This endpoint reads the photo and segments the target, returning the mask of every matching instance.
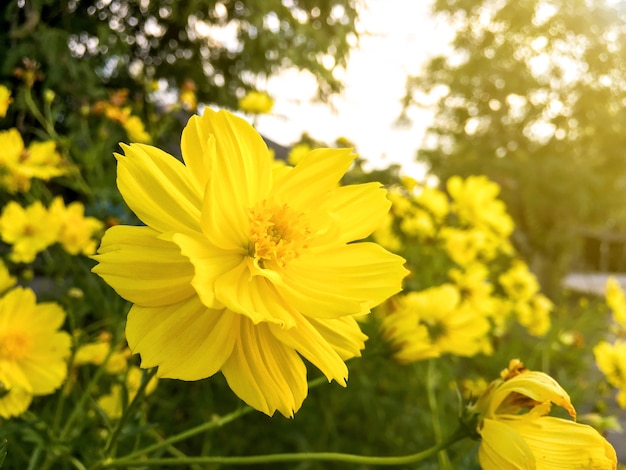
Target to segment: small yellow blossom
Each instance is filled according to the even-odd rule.
[[[482,470],[523,469],[549,470],[558,468],[567,469],[580,468],[600,470],[614,470],[617,465],[616,453],[612,446],[592,427],[569,420],[547,416],[553,404],[562,407],[575,419],[576,413],[567,392],[548,374],[526,370],[520,361],[512,360],[508,368],[503,371],[500,378],[492,382],[484,393],[470,409],[478,415],[477,433],[482,437],[478,455]]]
[[[626,341],[619,340],[612,344],[602,340],[593,350],[597,366],[610,384],[618,389],[617,402],[621,408],[626,408]]]
[[[132,115],[125,120],[122,124],[131,142],[148,143],[151,141],[151,137],[149,133],[145,129],[144,124],[138,116]]]
[[[70,254],[75,255],[79,254],[90,255],[95,254],[97,242],[94,238],[104,227],[104,223],[93,217],[85,217],[84,212],[84,207],[82,203],[75,201],[66,206],[61,197],[56,197],[51,204],[49,210],[60,222],[60,228],[58,236],[58,240],[66,251]]]
[[[612,312],[614,322],[622,329],[626,330],[626,297],[619,283],[615,277],[610,276],[607,281],[605,292],[606,301]]]
[[[515,301],[528,301],[538,293],[539,289],[539,284],[535,276],[530,272],[526,263],[520,260],[515,260],[507,271],[498,277],[498,281],[508,296]]]
[[[298,144],[293,146],[290,151],[287,158],[287,162],[293,166],[297,165],[302,159],[306,155],[312,151],[311,147],[307,144]]]
[[[514,309],[519,323],[526,328],[531,335],[538,336],[545,336],[550,328],[551,324],[551,320],[550,315],[553,309],[554,305],[545,295],[538,293],[532,297],[529,301],[519,302],[515,303]]]
[[[500,188],[495,182],[490,181],[484,176],[470,176],[464,180],[458,176],[454,176],[446,182],[447,189],[453,201],[453,209],[458,215],[462,222],[491,231],[501,237],[506,238],[513,232],[514,224],[507,212],[505,204],[497,198]]]
[[[0,84],[0,117],[3,118],[5,117],[8,109],[13,100],[11,97],[11,91],[6,87]]]
[[[443,192],[435,188],[424,186],[421,191],[421,192],[416,198],[416,202],[430,212],[434,216],[437,221],[442,221],[448,214],[450,210],[448,198]]]
[[[113,384],[110,393],[102,396],[97,400],[98,405],[112,421],[118,419],[122,416],[123,410],[124,400],[122,392],[122,385],[118,384]],[[132,401],[137,394],[141,384],[142,372],[138,367],[132,366],[127,371],[124,383],[126,389],[128,402]],[[145,387],[145,395],[149,395],[155,390],[158,383],[158,378],[154,375]]]
[[[266,92],[250,91],[243,98],[239,100],[239,109],[246,113],[257,115],[270,113],[274,105],[274,101]]]
[[[5,205],[0,216],[0,238],[13,247],[10,256],[12,261],[26,263],[34,261],[36,255],[57,241],[61,221],[47,210],[40,201],[36,201],[26,208],[21,207],[17,202],[11,201]]]
[[[49,302],[37,304],[35,295],[32,290],[20,287],[16,287],[0,298],[0,384],[5,392],[0,399],[0,416],[8,418],[19,415],[27,409],[33,396],[52,394],[63,382],[68,374],[66,361],[69,355],[71,342],[69,334],[59,330],[65,319],[65,313],[61,307],[55,303]]]
[[[17,282],[16,277],[11,275],[5,263],[0,259],[0,296],[6,291],[14,286]]]

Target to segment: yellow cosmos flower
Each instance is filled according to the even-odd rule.
[[[332,379],[344,385],[348,374],[344,360],[359,355],[365,339],[355,319],[400,290],[404,274],[403,260],[371,242],[351,243],[369,236],[382,222],[390,206],[378,182],[342,187],[338,183],[356,156],[346,149],[321,149],[309,152],[295,168],[274,173],[271,155],[259,134],[245,121],[225,111],[207,110],[202,117],[193,116],[183,131],[181,146],[184,163],[156,148],[139,144],[124,146],[125,156],[118,155],[118,186],[127,204],[147,226],[114,226],[104,234],[94,270],[122,296],[134,304],[129,313],[125,334],[132,352],[141,354],[142,367],[158,367],[158,376],[192,381],[208,377],[221,370],[232,390],[249,405],[270,415],[276,410],[289,417],[298,409],[307,394],[306,371],[301,355]]]
[[[617,397],[617,402],[621,408],[626,408],[626,341],[622,341],[618,340],[613,344],[603,341],[599,343],[594,347],[593,351],[597,365],[609,383],[619,389]]]
[[[6,291],[14,286],[17,282],[16,277],[11,275],[7,267],[4,262],[0,258],[0,296]]]
[[[523,470],[529,469],[543,470],[580,468],[600,470],[614,470],[617,464],[616,453],[612,446],[592,427],[564,419],[547,416],[553,404],[562,407],[575,419],[576,413],[567,392],[551,377],[545,373],[527,370],[519,360],[513,360],[498,380],[493,381],[473,407],[479,418],[477,431],[480,435],[479,462],[484,470],[518,469]]]
[[[145,129],[144,123],[139,117],[134,115],[129,115],[122,123],[122,124],[131,142],[149,143],[151,141],[151,137],[149,133]]]
[[[605,291],[606,304],[611,308],[614,322],[622,329],[626,329],[626,297],[619,283],[615,277],[610,276],[607,281]]]
[[[56,149],[55,141],[33,142],[26,148],[21,135],[17,129],[13,128],[8,130],[0,132],[0,148],[4,149],[0,157],[0,167],[2,171],[0,182],[9,192],[28,191],[31,179],[35,178],[47,180],[66,174],[68,169],[63,159]]]
[[[275,101],[265,92],[251,91],[244,96],[243,98],[239,100],[239,107],[243,112],[257,115],[260,114],[267,114],[271,112]]]
[[[9,106],[13,100],[11,97],[11,91],[6,87],[0,84],[0,117],[5,117]]]
[[[59,305],[50,302],[37,304],[34,292],[29,289],[18,287],[5,294],[0,300],[0,384],[5,392],[0,400],[0,416],[7,418],[18,415],[27,409],[33,395],[46,395],[54,392],[65,380],[67,373],[66,361],[69,355],[71,342],[69,334],[59,330],[65,318],[65,313]]]
[[[529,301],[539,292],[539,284],[535,276],[530,272],[526,263],[520,260],[515,260],[509,269],[504,273],[498,277],[498,281],[503,288],[506,294],[514,301]]]
[[[36,201],[25,209],[14,201],[10,201],[3,209],[0,219],[0,237],[7,243],[13,245],[10,257],[12,261],[27,263],[33,262],[37,254],[56,242],[60,225],[59,219],[52,214],[50,214],[40,201]]]
[[[307,144],[299,144],[292,147],[287,157],[288,163],[293,166],[297,165],[302,159],[306,155],[312,151],[311,147]]]
[[[514,223],[508,214],[504,203],[497,199],[500,189],[498,184],[489,180],[484,176],[470,176],[464,180],[458,176],[454,176],[446,182],[447,189],[453,201],[453,208],[463,222],[489,230],[498,235],[505,238],[511,234],[514,228]]]
[[[66,251],[70,254],[74,255],[81,254],[90,255],[95,253],[97,241],[93,238],[97,234],[104,228],[104,224],[96,218],[84,216],[84,205],[77,201],[75,201],[66,206],[61,197],[56,197],[51,204],[49,210],[60,222],[60,229],[58,235],[58,240]]]
[[[449,202],[447,196],[441,191],[435,188],[425,186],[416,198],[416,200],[420,205],[426,209],[435,217],[437,221],[442,221],[449,212]]]

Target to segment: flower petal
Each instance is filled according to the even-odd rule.
[[[362,349],[364,349],[367,336],[361,332],[359,324],[353,317],[347,316],[335,319],[322,319],[306,318],[319,333],[333,348],[344,361],[354,357],[360,357]]]
[[[594,428],[568,420],[552,417],[542,417],[535,419],[529,419],[523,415],[507,416],[506,424],[519,433],[533,452],[537,465],[537,470],[544,470],[581,468],[599,470],[612,470],[616,468],[617,462],[616,453],[614,449]]]
[[[159,233],[149,227],[115,226],[107,230],[103,238],[97,255],[92,258],[100,263],[91,270],[102,277],[121,297],[134,303],[146,306],[157,306],[177,303],[193,295],[194,291],[190,283],[194,274],[192,264],[182,255],[179,247],[174,243],[157,238]]]
[[[481,435],[481,442],[478,454],[480,465],[483,470],[536,470],[535,459],[530,448],[521,435],[506,424],[499,421],[488,419],[484,419],[482,427],[479,431]]]
[[[207,109],[202,117],[194,119],[194,126],[202,128],[202,136],[213,134],[215,138],[209,137],[205,150],[203,166],[208,167],[209,178],[203,202],[201,225],[206,236],[214,244],[224,249],[232,249],[236,247],[247,247],[249,231],[249,210],[260,200],[266,198],[272,183],[272,160],[266,145],[258,133],[245,121],[224,111],[217,112]]]
[[[567,392],[551,377],[543,372],[535,371],[526,371],[502,383],[495,391],[489,407],[487,416],[491,417],[495,414],[502,403],[506,403],[507,398],[513,391],[540,403],[551,402],[566,409],[571,416],[575,418],[576,413]]]
[[[298,311],[283,299],[272,282],[265,276],[251,274],[252,259],[247,258],[233,269],[221,276],[215,283],[215,295],[217,300],[221,302],[228,308],[247,317],[255,324],[262,322],[269,322],[278,324],[288,329],[294,325],[294,316],[298,316]]]
[[[407,272],[403,265],[405,260],[385,250],[378,245],[371,243],[355,243],[313,253],[291,261],[282,272],[283,283],[279,288],[280,292],[290,304],[294,305],[299,312],[315,318],[336,318],[340,316],[366,313],[373,307],[401,290],[401,282]]]
[[[129,312],[126,328],[126,334],[129,346],[132,351],[141,355],[141,367],[146,368],[158,366],[158,376],[186,380],[198,380],[209,377],[219,371],[231,353],[236,340],[238,325],[238,317],[227,310],[206,309],[198,297],[194,296],[178,304],[164,306],[159,308],[134,305]]]
[[[287,329],[274,325],[269,325],[270,330],[275,338],[279,340],[287,346],[295,350],[323,372],[329,382],[333,379],[343,386],[345,386],[348,375],[348,370],[343,360],[330,344],[311,323],[301,316],[297,316],[295,327]],[[352,334],[356,333],[358,339],[363,336],[359,330],[355,331],[351,331]]]
[[[278,340],[273,336],[267,324],[254,325],[250,320],[242,316],[238,333],[238,339],[231,355],[221,369],[230,387],[241,399],[254,408],[271,416],[277,410],[286,417],[291,417],[300,407],[308,392],[306,377],[306,368],[302,360],[295,351]]]
[[[317,211],[325,217],[331,216],[338,226],[332,240],[323,240],[330,243],[341,244],[365,238],[381,226],[391,205],[390,201],[386,197],[386,190],[378,183],[363,184],[339,187],[330,193]],[[320,239],[315,241],[320,244]]]
[[[313,150],[300,161],[297,166],[287,173],[276,183],[273,189],[273,194],[277,200],[283,201],[301,209],[318,206],[320,200],[324,200],[325,193],[338,187],[338,183],[346,172],[357,155],[351,153],[350,149],[324,149]]]
[[[215,282],[221,276],[241,264],[245,253],[241,250],[228,251],[215,248],[208,242],[203,234],[183,234],[179,233],[173,235],[172,240],[179,247],[182,254],[187,257],[193,266],[193,278],[191,282],[197,294],[205,305],[210,308],[222,308],[224,304],[215,297]]]
[[[142,144],[133,144],[129,146],[121,144],[126,156],[115,154],[118,161],[117,180],[118,187],[125,201],[132,211],[147,225],[161,232],[199,230],[201,195],[197,192],[195,182],[191,178],[188,169],[177,159],[155,147]]]

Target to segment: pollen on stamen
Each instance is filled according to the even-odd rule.
[[[250,225],[248,251],[250,256],[258,260],[259,265],[263,268],[270,268],[273,263],[278,266],[283,267],[290,261],[300,256],[308,247],[307,243],[311,232],[305,215],[294,210],[286,204],[281,205],[267,200],[263,200],[249,211]]]

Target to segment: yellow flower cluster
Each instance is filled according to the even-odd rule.
[[[15,279],[10,276],[5,266],[0,264],[0,286],[4,293],[0,298],[0,417],[10,418],[21,414],[28,409],[34,396],[48,395],[54,392],[65,381],[67,374],[67,359],[70,353],[71,338],[69,334],[59,330],[65,319],[65,313],[59,304],[51,302],[37,303],[35,294],[30,288],[14,287]]]
[[[480,398],[468,408],[471,413],[475,414],[480,444],[478,455],[482,470],[523,469],[550,470],[559,468],[566,469],[581,468],[603,470],[614,470],[617,465],[616,453],[612,446],[592,427],[575,422],[576,412],[566,391],[550,376],[542,372],[530,371],[514,358],[502,372],[500,378],[492,382]],[[553,404],[562,407],[575,421],[548,416]]]
[[[70,254],[75,255],[79,254],[90,255],[95,252],[97,244],[96,238],[102,230],[104,224],[95,218],[84,216],[84,205],[77,201],[73,202],[66,206],[61,197],[56,197],[47,209],[40,201],[36,201],[24,208],[15,201],[10,201],[4,206],[0,215],[0,238],[6,243],[12,245],[10,259],[15,262],[28,263],[33,262],[37,254],[55,243],[60,243],[64,250]]]
[[[611,342],[607,341],[601,341],[595,346],[593,350],[597,366],[604,375],[608,383],[618,389],[616,400],[618,404],[621,408],[626,408],[626,339],[626,296],[618,281],[613,277],[609,277],[606,287],[606,301],[612,312],[613,320],[613,330],[617,338]]]
[[[513,317],[532,335],[544,336],[550,328],[550,316],[553,306],[549,299],[539,292],[539,284],[524,262],[517,258],[509,238],[513,230],[513,223],[503,203],[497,197],[499,190],[498,185],[483,177],[471,176],[464,180],[455,176],[446,183],[447,193],[431,187],[421,187],[411,180],[394,187],[388,192],[393,206],[383,227],[374,233],[374,239],[384,246],[405,256],[413,270],[405,289],[408,293],[396,296],[388,304],[381,326],[383,335],[392,346],[394,357],[401,362],[411,362],[446,354],[472,356],[479,353],[491,354],[491,336],[501,336],[506,332]]]
[[[0,132],[0,147],[2,151],[0,155],[0,186],[10,193],[25,192],[30,189],[32,179],[40,179],[46,181],[66,174],[72,169],[57,151],[56,143],[51,140],[40,142],[32,142],[27,148],[19,131],[14,128]]]
[[[122,415],[124,403],[124,390],[126,394],[126,400],[130,402],[135,396],[140,386],[142,374],[141,370],[128,362],[132,354],[128,347],[116,348],[112,350],[111,337],[110,333],[102,332],[95,341],[83,344],[77,350],[74,358],[73,365],[82,366],[89,364],[99,366],[103,366],[106,373],[112,376],[114,380],[108,392],[100,396],[96,401],[101,410],[112,420],[119,419]],[[148,383],[145,390],[145,394],[151,394],[156,388],[159,379],[155,376]]]

